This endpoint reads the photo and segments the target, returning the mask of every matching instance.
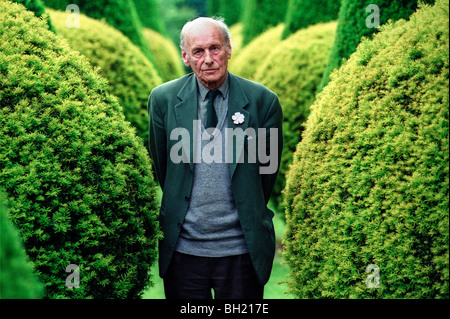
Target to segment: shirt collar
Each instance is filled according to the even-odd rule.
[[[228,71],[227,74],[226,78],[222,84],[218,87],[218,89],[221,93],[224,99],[225,99],[228,93],[229,84],[229,80]],[[204,101],[205,101],[207,93],[211,90],[205,86],[196,78],[198,85],[198,92],[199,92],[203,102]]]

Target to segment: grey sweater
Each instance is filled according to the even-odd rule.
[[[193,187],[191,193],[190,202],[177,244],[176,251],[191,255],[209,257],[221,257],[245,254],[248,250],[241,227],[237,210],[231,189],[229,165],[225,160],[225,129],[227,125],[227,112],[225,111],[220,116],[213,140],[209,139],[210,135],[205,130],[203,125],[198,122],[197,133],[197,144],[194,149],[196,158],[195,162]],[[205,154],[211,155],[215,162],[207,163],[209,158]],[[221,148],[221,156],[214,156],[214,151],[219,151]]]

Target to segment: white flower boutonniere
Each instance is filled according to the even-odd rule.
[[[232,117],[233,122],[235,125],[239,125],[243,123],[244,123],[245,117],[242,113],[238,112],[236,112]]]

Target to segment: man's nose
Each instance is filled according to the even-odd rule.
[[[205,57],[204,62],[208,64],[210,64],[214,62],[214,60],[212,56],[212,53],[208,50],[206,50],[205,53]]]

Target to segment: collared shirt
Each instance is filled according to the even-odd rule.
[[[228,109],[229,84],[229,77],[227,71],[227,76],[224,81],[218,88],[221,94],[218,94],[214,101],[214,105],[218,119],[221,119],[222,113]],[[197,79],[198,87],[198,109],[199,119],[201,119],[202,123],[206,123],[207,113],[207,106],[208,102],[207,93],[211,90],[205,86]]]

